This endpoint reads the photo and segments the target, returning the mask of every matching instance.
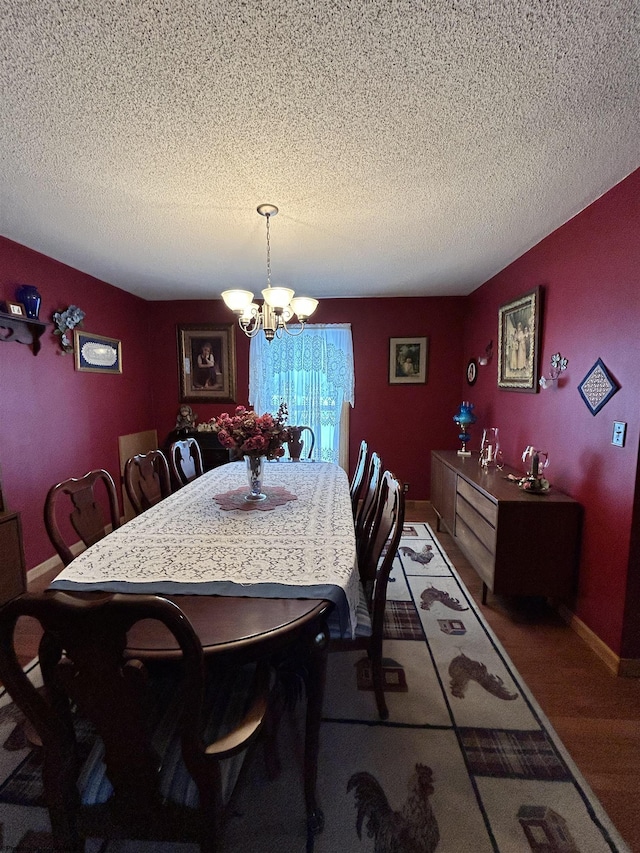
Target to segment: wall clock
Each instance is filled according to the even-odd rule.
[[[469,362],[467,366],[466,375],[468,384],[471,386],[475,384],[477,377],[477,364],[476,360],[472,358]]]

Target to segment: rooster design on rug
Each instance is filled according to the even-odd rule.
[[[421,592],[421,609],[430,610],[432,603],[439,602],[452,610],[461,611],[470,609],[461,605],[458,599],[452,597],[446,591],[440,590],[432,585]]]
[[[495,697],[505,700],[515,700],[519,694],[508,691],[500,677],[489,673],[486,666],[479,661],[474,660],[461,653],[450,662],[449,669],[451,691],[454,697],[464,698],[469,681],[473,680]]]
[[[365,820],[368,837],[375,838],[374,853],[432,853],[436,850],[440,837],[438,824],[429,799],[434,791],[432,770],[428,766],[418,763],[408,782],[409,793],[406,802],[399,811],[392,810],[383,789],[376,778],[368,772],[358,772],[350,777],[346,791],[355,790],[357,813],[357,836],[362,839],[362,827]]]
[[[398,549],[402,554],[409,557],[412,561],[423,565],[427,565],[435,555],[433,551],[433,547],[429,544],[425,544],[420,552],[416,552],[411,548],[407,546],[402,546]]]

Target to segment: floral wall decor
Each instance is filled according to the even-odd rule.
[[[52,319],[55,326],[54,335],[59,336],[62,349],[64,353],[68,353],[73,352],[73,337],[72,332],[77,326],[81,326],[85,313],[78,307],[74,305],[70,305],[67,309],[61,312],[55,312]]]

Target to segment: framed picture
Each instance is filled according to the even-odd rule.
[[[579,392],[592,415],[596,415],[619,389],[621,385],[611,376],[602,359],[598,358],[578,387]]]
[[[407,337],[405,338],[390,338],[389,355],[389,384],[414,384],[426,382],[428,361],[428,337]]]
[[[5,301],[6,309],[6,313],[19,317],[26,317],[26,313],[23,305],[20,303],[9,301]]]
[[[467,382],[469,386],[473,386],[477,379],[477,370],[478,366],[476,360],[472,358],[469,361],[467,366],[466,373]]]
[[[534,290],[500,307],[498,317],[498,387],[505,389],[536,393],[538,389],[538,368],[541,325],[541,287]]]
[[[93,334],[75,329],[74,335],[75,370],[88,372],[122,374],[121,341],[113,338]]]
[[[190,324],[177,326],[178,348],[178,358],[180,381],[180,402],[218,402],[235,401],[236,393],[235,338],[234,340],[235,324],[214,325],[200,324]]]

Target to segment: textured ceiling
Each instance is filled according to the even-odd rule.
[[[467,294],[639,166],[640,0],[315,0],[0,0],[0,204],[1,234],[131,292],[153,299],[217,297],[229,285],[260,291],[266,279],[265,220],[255,212],[259,202],[274,202],[281,210],[271,224],[273,281],[318,297]]]

